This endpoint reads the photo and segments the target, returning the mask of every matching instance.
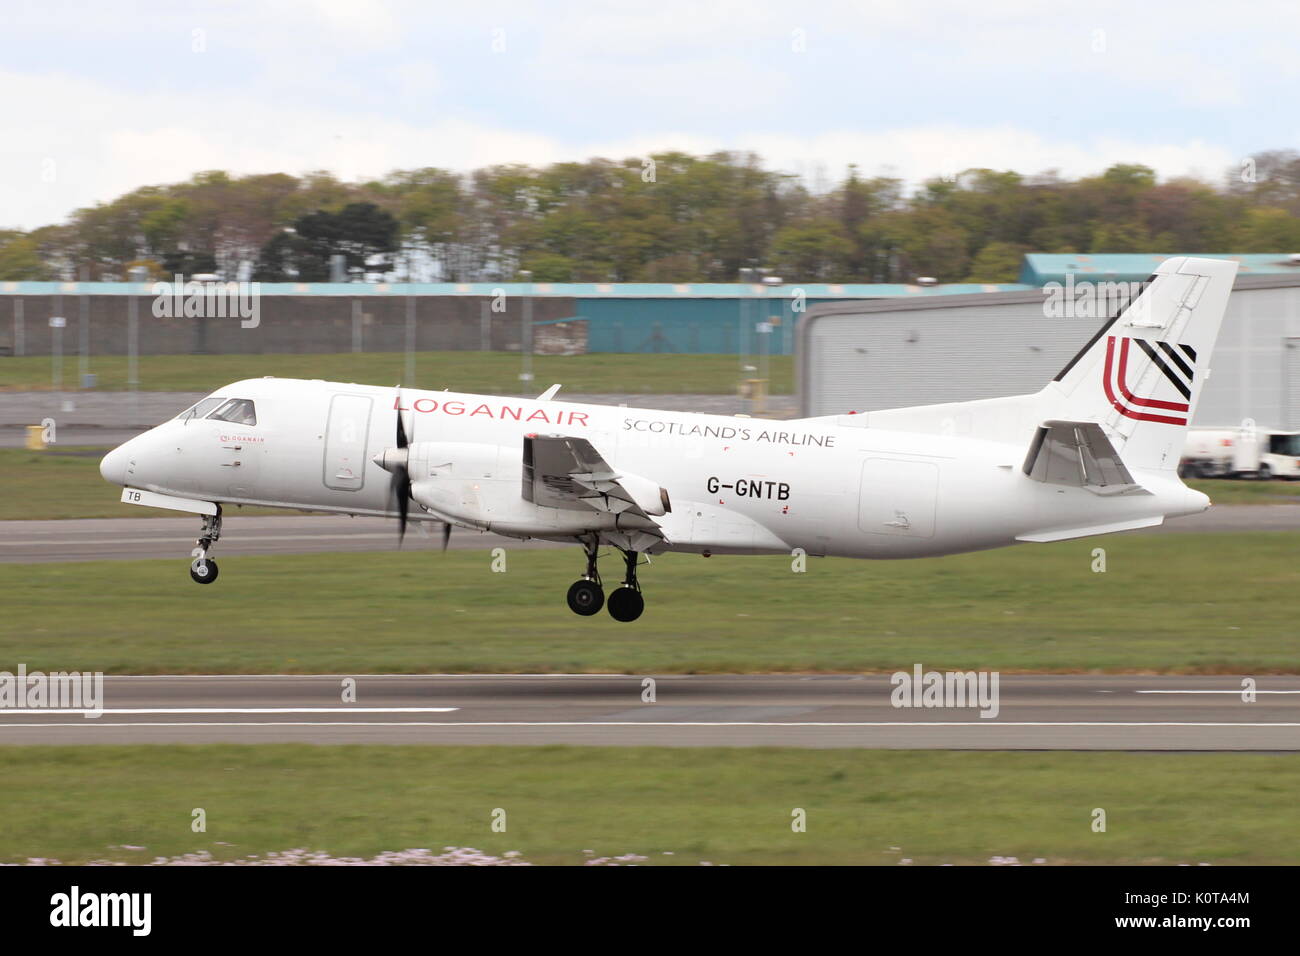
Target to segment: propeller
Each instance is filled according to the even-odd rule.
[[[407,529],[412,486],[409,470],[409,446],[411,442],[407,435],[401,412],[400,386],[397,386],[397,398],[396,445],[373,457],[373,462],[391,473],[390,496],[394,499],[399,518],[399,547],[403,541]],[[442,526],[441,551],[445,552],[448,548],[452,525],[445,521]],[[414,437],[414,422],[413,418],[411,439]]]
[[[400,386],[397,387],[396,447],[385,450],[373,459],[375,463],[391,473],[390,496],[394,499],[399,517],[399,547],[403,540],[408,522],[409,506],[411,498],[411,484],[409,472],[409,442],[401,415]]]

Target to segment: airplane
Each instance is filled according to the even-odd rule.
[[[1052,381],[1035,394],[780,421],[555,401],[556,385],[534,399],[267,377],[235,382],[108,453],[100,463],[103,478],[124,488],[122,501],[199,514],[202,524],[190,569],[194,582],[213,583],[219,572],[211,553],[221,534],[223,507],[245,505],[396,518],[401,536],[411,520],[442,522],[444,546],[452,528],[581,544],[586,568],[566,594],[570,610],[586,617],[606,608],[617,621],[635,621],[645,608],[637,571],[642,556],[681,551],[709,555],[792,554],[877,559],[919,558],[996,548],[1023,542],[1050,542],[1147,527],[1209,508],[1209,497],[1184,485],[1176,472],[1238,266],[1231,261],[1179,256],[1165,261]],[[623,553],[623,580],[606,598],[597,565],[601,546]]]

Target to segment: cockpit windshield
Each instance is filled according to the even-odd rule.
[[[257,422],[255,407],[252,400],[242,399],[230,399],[208,416],[210,420],[224,421],[247,426],[255,426]]]
[[[184,411],[177,416],[176,420],[188,421],[194,419],[202,418],[219,405],[226,400],[220,397],[209,397],[202,400]]]

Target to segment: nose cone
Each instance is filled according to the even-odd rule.
[[[130,454],[124,445],[114,449],[104,456],[100,463],[100,472],[104,479],[112,484],[126,486],[126,474]]]

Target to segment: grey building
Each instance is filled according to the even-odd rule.
[[[797,385],[802,415],[821,415],[1006,396],[1037,391],[1061,369],[1106,321],[1106,313],[1062,316],[1049,299],[1057,292],[1049,288],[1025,292],[994,292],[910,300],[895,299],[824,304],[808,310],[796,330]],[[1300,429],[1300,275],[1238,275],[1195,419],[1201,425],[1236,424],[1249,417],[1264,427]]]

